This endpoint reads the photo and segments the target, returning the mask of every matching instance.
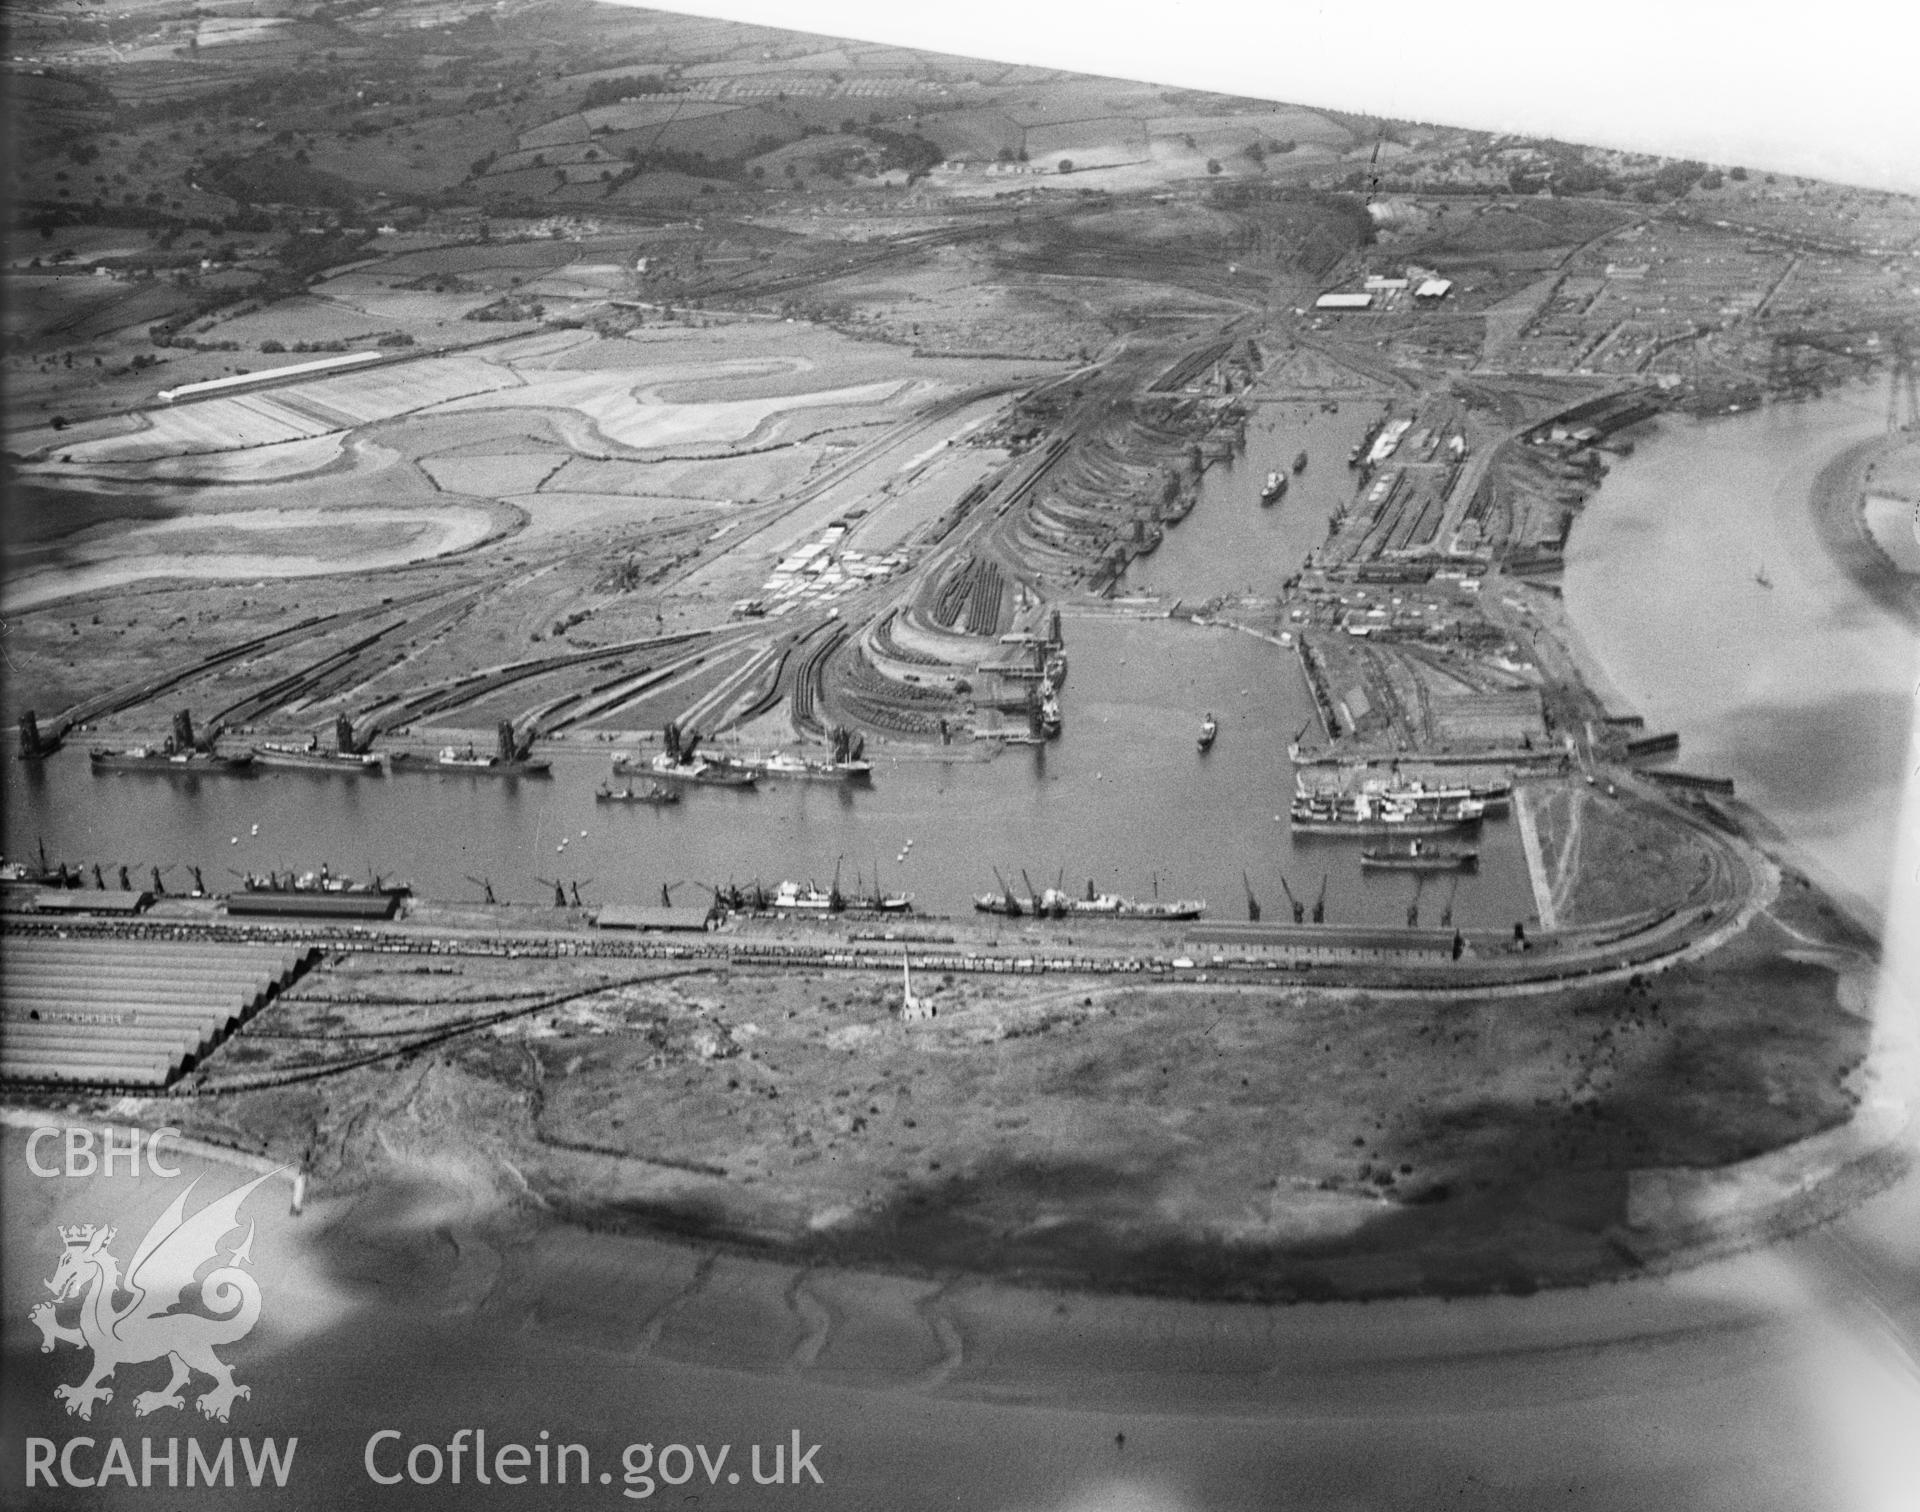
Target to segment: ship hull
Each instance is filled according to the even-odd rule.
[[[819,763],[805,763],[794,766],[763,764],[754,769],[759,776],[772,780],[792,780],[848,784],[865,783],[871,781],[871,764],[862,762],[845,764]]]
[[[1479,817],[1414,817],[1402,819],[1364,819],[1306,818],[1294,816],[1289,823],[1296,833],[1349,837],[1400,836],[1426,836],[1456,833],[1472,828],[1480,822]]]
[[[1161,922],[1194,920],[1204,916],[1206,905],[1202,902],[1142,903],[1124,899],[1095,901],[1073,900],[1066,904],[1065,913],[1067,917]]]
[[[382,775],[386,764],[382,758],[317,752],[276,751],[256,746],[252,752],[254,763],[261,768],[313,771],[344,775]]]
[[[392,766],[395,771],[425,772],[474,777],[550,776],[551,762],[545,759],[532,759],[509,761],[447,761],[401,753],[392,757]]]
[[[683,785],[734,788],[752,788],[758,779],[758,772],[735,769],[638,763],[616,756],[612,767],[617,773],[641,776],[653,781]]]
[[[1477,868],[1477,853],[1440,854],[1413,856],[1404,854],[1362,851],[1361,864],[1364,869],[1430,872],[1466,871]]]
[[[162,754],[142,755],[132,753],[93,751],[89,757],[94,771],[170,776],[227,775],[252,775],[255,759],[250,755],[224,757],[196,754],[182,758]]]

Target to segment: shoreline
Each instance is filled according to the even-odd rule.
[[[1086,1288],[959,1271],[913,1271],[779,1253],[664,1233],[631,1234],[583,1225],[547,1208],[506,1160],[488,1169],[426,1149],[394,1151],[392,1164],[343,1189],[311,1191],[301,1244],[316,1265],[299,1264],[290,1279],[297,1297],[307,1275],[354,1275],[370,1248],[390,1262],[397,1250],[438,1250],[452,1231],[461,1253],[445,1283],[459,1304],[438,1314],[455,1336],[487,1316],[559,1349],[626,1349],[664,1366],[807,1378],[827,1386],[956,1400],[1019,1400],[1058,1408],[1131,1407],[1209,1416],[1311,1401],[1359,1382],[1369,1403],[1382,1391],[1416,1390],[1437,1359],[1469,1371],[1497,1371],[1516,1359],[1556,1360],[1611,1346],[1682,1350],[1704,1330],[1723,1337],[1767,1330],[1777,1321],[1752,1275],[1763,1251],[1875,1201],[1900,1203],[1896,1190],[1912,1173],[1910,1148],[1861,1152],[1831,1174],[1846,1190],[1834,1203],[1831,1179],[1803,1188],[1741,1232],[1691,1253],[1649,1253],[1642,1271],[1600,1283],[1524,1293],[1321,1299],[1305,1303]],[[559,1276],[625,1300],[591,1323],[541,1304]],[[354,1305],[375,1321],[389,1308],[411,1313],[431,1289],[428,1265],[416,1286],[353,1292]],[[261,1163],[246,1153],[182,1139],[181,1155],[258,1174]],[[11,1111],[0,1125],[21,1134],[31,1121]],[[63,1115],[59,1121],[126,1128],[126,1123]],[[1258,1321],[1228,1345],[1221,1328]],[[742,1314],[764,1325],[749,1337],[740,1331]]]
[[[1876,437],[1847,447],[1822,466],[1813,483],[1807,506],[1818,537],[1834,563],[1881,608],[1920,626],[1920,575],[1902,572],[1875,543],[1865,521],[1866,473],[1871,463],[1903,444],[1901,435]]]

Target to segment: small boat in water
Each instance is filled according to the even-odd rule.
[[[1209,750],[1217,738],[1218,726],[1212,714],[1208,713],[1203,720],[1197,740],[1198,751],[1205,752]]]
[[[1288,480],[1285,474],[1276,470],[1269,472],[1260,495],[1261,503],[1271,504],[1283,496],[1288,485]]]
[[[602,784],[596,791],[596,802],[632,803],[658,805],[671,805],[681,802],[681,793],[656,782],[651,784],[643,791],[636,791],[630,783],[623,789],[613,789],[610,784]]]
[[[1296,474],[1303,472],[1308,464],[1308,453],[1302,449],[1296,456],[1292,464],[1292,471]]]
[[[1477,867],[1478,850],[1470,847],[1456,848],[1432,845],[1415,838],[1404,848],[1363,848],[1360,853],[1362,867],[1368,869],[1392,869],[1428,872],[1473,870]]]

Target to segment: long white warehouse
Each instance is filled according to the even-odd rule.
[[[388,354],[376,351],[351,353],[248,373],[236,374],[158,391],[157,398],[168,405],[182,398],[199,398],[288,380],[380,360]]]

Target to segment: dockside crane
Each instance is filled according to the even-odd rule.
[[[1261,911],[1259,903],[1253,892],[1247,872],[1243,868],[1243,887],[1245,891],[1248,918],[1249,922],[1259,922],[1261,918]]]
[[[1281,884],[1291,910],[1293,921],[1296,925],[1301,924],[1305,917],[1305,904],[1293,895],[1285,877],[1281,875]]]
[[[1325,900],[1329,874],[1324,872],[1318,895],[1312,909],[1312,921],[1316,924],[1325,923]]]
[[[497,901],[489,877],[475,877],[469,874],[464,879],[482,890],[484,897],[484,902],[489,905],[494,905]]]
[[[1460,878],[1457,874],[1453,877],[1446,902],[1441,914],[1440,922],[1442,928],[1452,928],[1454,903],[1458,890]]]
[[[535,880],[552,888],[554,893],[553,906],[564,909],[569,905],[564,887],[561,881],[536,876]]]

